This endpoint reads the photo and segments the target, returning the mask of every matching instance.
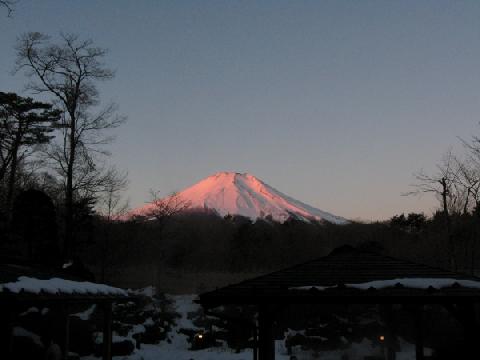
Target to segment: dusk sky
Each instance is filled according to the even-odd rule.
[[[419,198],[402,196],[414,181],[413,173],[422,168],[430,172],[449,148],[462,153],[458,139],[480,134],[480,1],[190,1],[52,1],[19,0],[12,18],[7,18],[5,9],[0,9],[0,91],[22,92],[26,79],[21,72],[13,76],[16,38],[24,32],[38,31],[56,36],[62,31],[76,33],[82,38],[92,38],[95,44],[110,49],[105,63],[117,71],[114,79],[100,86],[102,102],[115,101],[129,121],[116,131],[117,139],[111,147],[111,162],[129,173],[130,184],[127,194],[133,207],[149,201],[148,189],[155,189],[164,195],[180,190],[218,171],[248,172],[290,196],[336,215],[367,220],[385,219],[402,212],[423,211],[430,215],[438,203],[430,194]]]

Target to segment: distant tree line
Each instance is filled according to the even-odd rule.
[[[181,271],[265,272],[300,263],[327,254],[336,247],[346,244],[434,266],[472,274],[478,274],[480,255],[478,240],[480,233],[480,140],[474,137],[471,143],[464,142],[467,151],[463,161],[449,153],[437,167],[438,173],[430,175],[420,172],[415,174],[417,182],[408,194],[433,193],[439,200],[438,209],[430,216],[420,213],[399,214],[388,220],[370,223],[352,222],[346,225],[337,225],[326,222],[306,222],[293,219],[280,223],[265,219],[255,221],[239,216],[227,216],[223,218],[208,212],[185,212],[185,204],[172,197],[169,202],[156,199],[150,212],[144,216],[121,221],[107,222],[101,218],[96,219],[98,228],[108,227],[110,236],[116,243],[103,258],[89,256],[89,262],[95,268],[102,268],[107,279],[117,271],[149,264],[161,271],[168,269]],[[93,247],[101,245],[101,238],[93,242]],[[96,255],[102,252],[92,251]]]
[[[469,257],[471,262],[470,267],[474,266],[473,262],[476,256],[480,231],[480,138],[475,136],[468,140],[461,139],[464,150],[463,154],[456,155],[449,151],[443,155],[442,159],[436,166],[436,171],[429,173],[422,170],[414,174],[416,181],[414,185],[414,190],[406,194],[419,195],[425,193],[433,194],[439,200],[439,208],[433,217],[443,221],[443,230],[445,234],[448,251],[447,255],[450,269],[454,271],[465,268],[462,258]]]
[[[371,223],[352,222],[346,225],[339,225],[323,222],[306,222],[293,219],[280,223],[263,219],[254,222],[247,218],[236,216],[220,217],[212,213],[181,212],[162,222],[152,218],[139,218],[109,223],[103,218],[96,218],[96,238],[90,246],[83,249],[88,256],[88,264],[99,273],[102,268],[106,281],[119,278],[115,275],[130,270],[143,268],[148,272],[154,267],[158,271],[222,272],[235,273],[263,273],[290,266],[326,255],[335,248],[345,244],[438,267],[448,268],[450,264],[448,240],[443,213],[439,211],[431,217],[416,213],[398,215],[387,221]],[[480,258],[477,243],[477,214],[461,214],[452,221],[452,228],[456,241],[458,271],[474,273]],[[101,257],[102,230],[107,227],[114,246],[110,247],[105,257]],[[151,273],[145,273],[145,284],[151,279]]]

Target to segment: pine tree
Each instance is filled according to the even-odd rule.
[[[18,167],[21,162],[26,156],[34,151],[36,145],[48,143],[52,138],[52,134],[60,117],[60,111],[53,108],[52,104],[40,102],[28,97],[22,97],[14,93],[8,93],[0,92],[0,182],[3,186],[5,206],[8,212],[11,210],[14,193]]]

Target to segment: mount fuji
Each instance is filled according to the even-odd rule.
[[[325,221],[337,224],[347,224],[347,220],[343,218],[318,209],[285,195],[252,175],[246,173],[220,172],[206,178],[174,195],[181,201],[188,205],[191,210],[200,209],[214,212],[221,216],[232,215],[240,215],[253,220],[270,217],[277,222],[283,222],[290,218],[298,219],[306,221]],[[154,205],[148,204],[140,208],[133,210],[131,214],[138,215],[146,214]],[[167,203],[171,196],[160,200]]]

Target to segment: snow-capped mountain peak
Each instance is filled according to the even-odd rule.
[[[323,220],[334,223],[343,224],[347,222],[344,218],[336,216],[308,205],[292,198],[282,193],[248,173],[224,172],[219,172],[208,177],[174,195],[191,209],[205,209],[216,212],[219,216],[234,215],[239,215],[247,217],[253,220],[269,217],[276,221],[283,222],[291,217],[304,220]],[[145,213],[153,207],[150,203],[143,207],[133,211],[134,215]]]

